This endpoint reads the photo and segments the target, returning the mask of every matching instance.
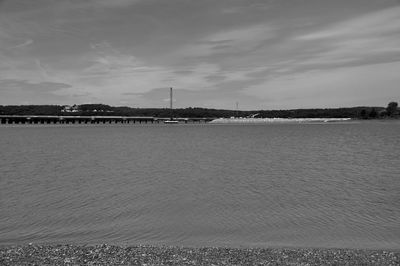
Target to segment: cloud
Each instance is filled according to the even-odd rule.
[[[31,39],[26,40],[24,43],[19,44],[13,47],[16,48],[21,48],[27,46],[28,46],[33,43],[33,40]]]
[[[325,88],[329,92],[329,86],[323,86],[323,82],[334,82],[334,76],[354,80],[344,74],[343,70],[365,69],[352,72],[358,75],[368,74],[370,79],[375,74],[368,69],[376,69],[378,79],[384,83],[384,75],[377,65],[388,67],[388,72],[398,68],[395,62],[399,60],[400,48],[400,6],[394,6],[388,1],[364,1],[362,7],[358,1],[336,1],[322,2],[318,0],[294,1],[289,4],[274,0],[269,1],[259,0],[184,1],[110,0],[64,1],[38,0],[31,3],[23,0],[4,0],[0,13],[0,79],[24,80],[26,84],[20,84],[21,99],[29,94],[36,85],[41,83],[68,84],[70,87],[46,93],[52,97],[63,95],[66,100],[75,95],[81,100],[118,104],[127,98],[133,106],[162,106],[166,97],[153,88],[173,87],[185,96],[179,104],[197,105],[201,104],[231,106],[239,100],[242,107],[250,109],[254,106],[270,105],[269,100],[278,99],[276,105],[283,104],[284,95],[278,91],[287,92],[286,97],[299,98],[299,104],[312,86],[320,88],[314,95],[323,95]],[[344,81],[336,83],[352,91],[359,91],[364,81],[360,75],[360,83],[353,82],[354,88],[349,88]],[[346,91],[339,89],[342,96]],[[309,102],[314,98],[310,93]]]
[[[269,39],[273,38],[275,35],[275,29],[265,24],[258,24],[245,27],[233,29],[226,31],[217,32],[207,36],[200,40],[195,44],[188,45],[186,48],[183,48],[182,54],[191,57],[214,56],[216,54],[222,54],[243,53],[252,51],[258,47],[262,43]]]
[[[387,63],[371,65],[365,65],[332,69],[312,70],[312,71],[296,73],[286,76],[281,76],[275,77],[253,86],[248,86],[245,91],[246,94],[259,97],[260,99],[264,99],[265,105],[271,109],[278,108],[341,107],[359,105],[384,105],[391,100],[400,98],[400,90],[398,90],[398,84],[400,84],[400,62]]]
[[[31,82],[25,80],[11,79],[4,79],[0,80],[0,89],[3,91],[7,91],[17,89],[21,89],[28,88],[33,91],[38,92],[54,92],[58,91],[62,89],[69,88],[71,87],[71,85],[62,83],[50,82],[31,83]]]
[[[378,36],[391,35],[399,32],[400,20],[399,11],[400,13],[400,6],[396,7],[393,7],[363,15],[356,18],[340,22],[326,29],[303,35],[295,38],[301,40],[316,40],[336,38],[361,38],[365,36]]]
[[[24,80],[12,79],[4,79],[0,81],[0,98],[1,104],[24,104],[28,103],[41,104],[49,104],[49,100],[53,104],[60,103],[64,103],[69,100],[69,95],[64,93],[64,89],[71,88],[71,85],[62,83],[48,82],[32,83],[28,81]]]
[[[393,7],[391,8],[378,11],[349,20],[337,23],[324,29],[298,36],[294,38],[296,45],[302,45],[317,46],[321,47],[321,51],[312,55],[300,64],[304,66],[312,66],[315,68],[330,64],[334,67],[340,66],[344,66],[349,64],[353,65],[372,64],[386,62],[390,62],[394,60],[400,60],[400,56],[395,56],[400,53],[400,13],[400,7]]]
[[[269,8],[272,1],[260,1],[252,2],[248,1],[247,3],[246,1],[246,5],[239,5],[222,8],[221,13],[224,14],[230,14],[235,15],[239,14],[256,10],[260,11],[261,10],[265,10]]]
[[[91,5],[95,6],[99,6],[109,8],[125,8],[133,5],[138,3],[142,1],[143,0],[111,0],[113,1],[107,0],[90,0],[88,1]]]

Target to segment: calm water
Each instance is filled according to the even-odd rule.
[[[356,122],[350,123],[247,125],[76,125],[52,125],[0,126],[0,193],[1,198],[0,233],[0,245],[35,243],[115,244],[128,245],[143,244],[201,246],[325,247],[376,248],[400,249],[400,122]]]

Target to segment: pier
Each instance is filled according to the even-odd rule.
[[[0,123],[3,124],[134,124],[151,123],[151,124],[163,122],[171,118],[165,118],[146,116],[57,116],[35,115],[0,115]],[[173,118],[181,123],[206,123],[211,121],[215,118]]]

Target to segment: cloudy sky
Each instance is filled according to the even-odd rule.
[[[341,107],[367,105],[386,106],[388,101],[400,101],[400,0],[0,0],[0,104],[67,104],[100,103],[138,107],[168,107],[169,87],[174,87],[176,107],[202,107],[235,109],[238,101],[240,109],[281,109],[323,107]]]

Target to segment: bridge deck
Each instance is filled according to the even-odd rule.
[[[55,124],[57,123],[62,124],[89,123],[93,124],[106,123],[158,123],[171,119],[169,118],[165,118],[146,116],[67,116],[45,115],[0,115],[0,123],[3,124]],[[183,123],[194,122],[208,122],[214,119],[210,118],[175,118],[173,119]]]

